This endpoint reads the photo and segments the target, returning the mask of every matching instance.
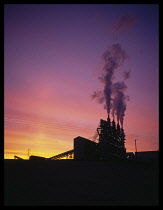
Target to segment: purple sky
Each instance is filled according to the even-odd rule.
[[[131,76],[126,82],[127,87],[126,94],[130,96],[130,101],[127,102],[127,109],[125,113],[124,124],[124,128],[126,135],[126,147],[127,151],[134,151],[134,138],[138,139],[138,150],[158,150],[158,64],[159,60],[158,53],[159,43],[158,36],[159,14],[158,5],[146,4],[131,4],[125,5],[115,4],[73,4],[50,4],[12,4],[6,4],[4,7],[4,20],[5,86],[5,150],[6,158],[17,153],[25,156],[29,147],[34,155],[52,156],[59,152],[63,152],[73,148],[73,139],[77,136],[82,136],[89,139],[93,135],[101,118],[106,119],[108,114],[102,105],[91,99],[91,95],[94,91],[103,89],[103,85],[98,79],[102,71],[103,66],[102,55],[108,47],[114,44],[119,43],[128,55],[128,58],[115,74],[115,81],[121,81],[123,71],[131,70]],[[54,127],[50,129],[47,125]],[[36,121],[37,126],[33,124]]]

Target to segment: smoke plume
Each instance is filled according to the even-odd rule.
[[[113,28],[115,32],[127,31],[132,28],[132,27],[134,24],[138,19],[137,17],[131,14],[127,14],[122,16],[121,16],[119,20],[114,24]]]
[[[123,122],[125,114],[126,106],[126,99],[127,99],[124,93],[124,91],[125,91],[127,87],[125,83],[123,82],[119,82],[112,84],[112,98],[113,104],[112,109],[112,113],[113,119],[116,114],[117,118],[117,122],[120,122],[123,127]]]
[[[107,49],[102,56],[102,58],[104,62],[104,66],[102,70],[102,76],[99,77],[99,80],[104,84],[104,88],[103,91],[96,91],[92,94],[92,98],[96,98],[97,102],[101,104],[104,103],[104,108],[106,108],[108,114],[112,114],[113,118],[114,118],[116,114],[117,122],[120,122],[123,127],[123,122],[125,114],[126,106],[126,101],[130,98],[124,94],[126,93],[124,93],[127,88],[126,84],[123,82],[125,81],[113,83],[114,74],[117,69],[121,66],[128,57],[127,53],[122,49],[121,45],[117,43],[118,44],[114,44]],[[128,71],[123,72],[124,80],[128,79],[130,76],[130,70]]]

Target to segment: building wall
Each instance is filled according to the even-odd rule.
[[[139,160],[158,160],[159,158],[159,151],[146,151],[142,152],[136,152],[135,155],[136,159]]]
[[[97,152],[98,148],[98,144],[94,142],[79,136],[74,139],[74,159],[77,160],[93,160],[97,159],[98,151]]]

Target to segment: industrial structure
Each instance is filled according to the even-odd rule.
[[[77,160],[97,160],[99,155],[98,152],[98,143],[91,141],[82,137],[79,136],[74,139],[74,159]]]
[[[98,137],[98,143],[89,140],[82,137],[78,137],[74,139],[74,159],[79,160],[121,160],[126,159],[125,138],[125,136],[123,128],[120,128],[119,122],[116,126],[114,119],[111,123],[109,116],[109,114],[107,120],[108,121],[100,119],[100,125],[97,129]]]
[[[109,114],[107,120],[107,121],[101,119],[100,122],[100,126],[97,130],[99,137],[99,150],[98,148],[99,154],[99,159],[108,160],[119,159],[121,160],[126,158],[125,140],[125,136],[123,128],[120,128],[119,122],[116,126],[115,120],[114,122],[114,118],[112,122],[111,123],[109,116]]]
[[[100,124],[97,130],[98,137],[97,142],[78,136],[79,137],[74,138],[74,149],[58,154],[49,158],[48,158],[30,155],[29,160],[34,160],[38,161],[47,160],[58,160],[63,159],[88,160],[126,160],[124,159],[133,160],[140,160],[157,159],[158,155],[158,151],[139,152],[133,153],[126,153],[125,142],[125,135],[124,130],[122,126],[120,127],[119,123],[115,123],[114,118],[111,123],[111,121],[108,114],[108,116],[107,120],[103,120],[103,119],[100,120]],[[14,156],[15,160],[16,159],[22,160],[23,159],[17,156]]]
[[[42,157],[31,155],[28,160],[57,160],[65,158],[67,159],[84,160],[122,160],[126,158],[125,140],[125,136],[123,128],[120,128],[120,126],[118,122],[117,126],[114,120],[110,121],[109,114],[107,120],[103,120],[103,119],[100,120],[100,124],[97,130],[98,137],[97,142],[78,136],[79,137],[74,138],[74,149],[67,151],[49,158]],[[22,159],[19,157],[15,156],[15,159]]]

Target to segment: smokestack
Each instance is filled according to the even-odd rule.
[[[124,130],[122,126],[121,129],[121,133],[124,134]]]
[[[120,125],[118,121],[117,125],[117,129],[120,134]]]
[[[110,127],[110,119],[109,114],[107,120],[107,121]]]
[[[113,118],[112,124],[113,128],[116,128],[116,125],[114,120]]]

